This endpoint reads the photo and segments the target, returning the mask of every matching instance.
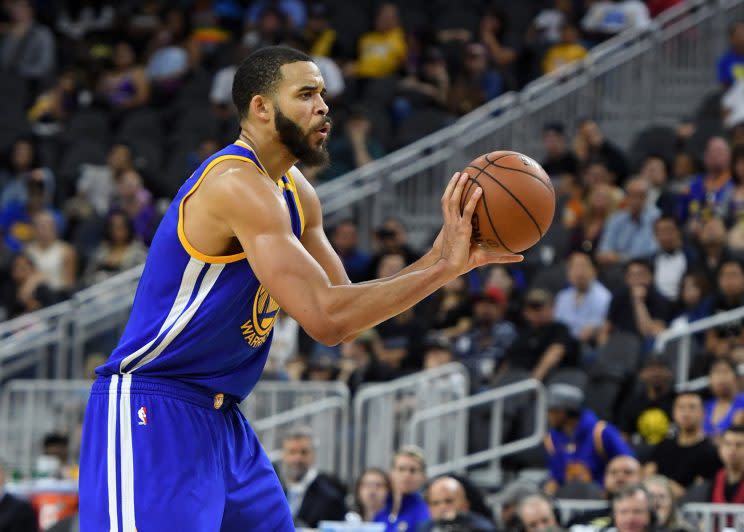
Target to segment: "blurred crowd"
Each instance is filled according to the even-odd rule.
[[[358,2],[302,0],[133,0],[121,3],[103,0],[5,0],[0,7],[0,69],[0,111],[4,117],[0,137],[0,269],[3,281],[0,317],[11,318],[66,298],[76,290],[141,262],[165,205],[200,162],[236,137],[237,123],[231,100],[231,85],[237,63],[258,47],[283,43],[309,52],[322,70],[336,128],[329,144],[332,162],[328,168],[306,168],[304,173],[316,182],[334,178],[447,125],[460,116],[508,90],[518,90],[540,74],[559,71],[568,63],[583,58],[591,47],[624,30],[649,28],[652,18],[678,0],[622,1],[544,0],[516,3],[505,0]]]

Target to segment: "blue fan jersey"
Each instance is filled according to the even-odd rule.
[[[243,253],[226,256],[207,256],[195,249],[188,241],[184,231],[184,203],[196,190],[210,169],[222,161],[237,160],[256,166],[261,173],[266,174],[260,162],[248,145],[239,141],[210,156],[183,184],[158,227],[136,293],[132,311],[123,335],[107,362],[95,371],[101,376],[129,374],[173,379],[205,388],[208,392],[228,394],[241,400],[248,395],[260,377],[269,351],[274,323],[279,307],[256,277]],[[295,236],[300,239],[304,226],[304,217],[293,177],[289,172],[276,183],[283,191]]]

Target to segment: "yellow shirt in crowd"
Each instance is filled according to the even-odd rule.
[[[406,56],[406,43],[404,33],[401,28],[396,28],[384,33],[376,32],[369,32],[362,35],[359,41],[359,57],[356,72],[359,77],[365,77],[376,78],[389,76],[395,73],[401,66]]]
[[[548,51],[543,62],[543,69],[546,74],[551,72],[567,64],[583,59],[588,53],[586,49],[579,44],[573,43],[563,43],[552,46]]]

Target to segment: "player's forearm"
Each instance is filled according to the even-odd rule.
[[[362,284],[330,287],[324,301],[322,311],[330,330],[322,333],[321,341],[333,344],[393,317],[414,305],[438,289],[453,278],[453,274],[443,261],[438,260],[427,267],[385,279],[372,281]]]
[[[382,280],[392,280],[415,271],[419,271],[428,268],[437,262],[441,256],[441,252],[433,250],[431,250],[416,261],[409,265],[399,272],[389,277],[381,279],[375,279],[358,283],[355,284],[360,285],[367,285],[372,283],[376,283]]]

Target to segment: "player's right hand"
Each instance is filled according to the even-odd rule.
[[[471,243],[472,229],[472,217],[478,202],[482,195],[482,189],[477,186],[461,212],[460,207],[464,190],[468,180],[467,173],[456,172],[446,187],[441,200],[442,212],[444,221],[442,229],[435,243],[435,247],[439,246],[442,259],[454,278],[475,268],[486,264],[519,262],[524,258],[520,255],[483,249]]]

